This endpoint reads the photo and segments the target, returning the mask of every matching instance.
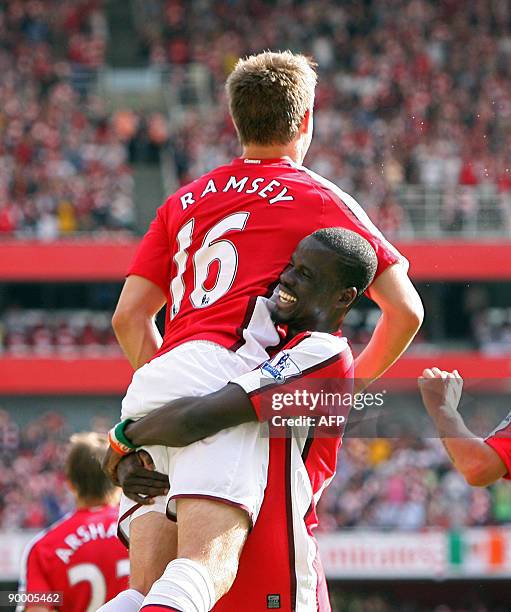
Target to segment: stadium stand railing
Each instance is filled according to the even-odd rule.
[[[497,186],[491,184],[475,187],[457,185],[449,187],[439,188],[416,185],[404,185],[397,189],[394,195],[406,217],[402,224],[391,232],[396,237],[404,239],[418,239],[423,238],[436,239],[449,238],[472,239],[500,238],[507,239],[511,238],[511,196],[506,192],[500,192]],[[375,210],[375,215],[380,217],[381,211]]]

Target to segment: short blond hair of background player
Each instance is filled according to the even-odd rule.
[[[280,52],[267,51],[238,61],[233,71],[227,79],[226,89],[230,112],[242,145],[253,144],[266,145],[287,144],[295,138],[305,114],[313,108],[317,75],[315,71],[315,63],[303,55],[288,51]]]

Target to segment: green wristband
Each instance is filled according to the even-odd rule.
[[[127,438],[124,431],[127,426],[135,421],[129,419],[119,422],[114,428],[114,433],[115,437],[120,443],[133,450],[135,450],[139,447],[135,445],[129,440]]]

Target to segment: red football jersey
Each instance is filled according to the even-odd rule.
[[[194,339],[210,340],[233,350],[239,350],[249,338],[255,337],[264,342],[260,328],[261,322],[255,308],[255,297],[270,295],[299,241],[320,228],[339,226],[356,231],[372,243],[378,258],[378,274],[402,257],[384,238],[353,198],[325,179],[288,159],[248,159],[238,158],[228,165],[220,167],[178,190],[159,209],[127,273],[144,277],[161,287],[167,298],[167,317],[163,344],[157,356],[184,342]]]
[[[496,451],[504,463],[507,469],[507,474],[503,477],[506,479],[511,479],[511,412],[506,417],[485,441],[489,445]]]
[[[26,548],[22,564],[20,583],[20,592],[42,592],[63,591],[63,605],[57,608],[62,612],[94,612],[103,604],[128,587],[129,563],[127,551],[116,536],[117,528],[118,508],[111,506],[80,509],[62,519],[37,536]],[[52,605],[39,603],[34,605],[55,609]],[[30,610],[31,606],[19,607],[18,610]]]
[[[261,612],[273,608],[285,610],[303,609],[331,612],[326,581],[313,531],[317,525],[316,506],[323,491],[335,474],[343,427],[337,429],[337,435],[309,437],[300,441],[279,437],[271,437],[267,486],[263,503],[257,520],[244,545],[235,582],[229,591],[214,607],[215,612],[242,610],[246,612]],[[352,388],[353,370],[353,357],[345,339],[327,334],[314,332],[299,334],[268,362],[271,367],[261,366],[259,374],[250,373],[233,380],[247,391],[256,411],[260,416],[265,395],[268,402],[275,393],[288,392],[294,388],[316,393],[332,380],[337,387],[327,387],[328,391],[350,392]],[[337,415],[347,418],[350,409],[348,405],[336,410]],[[311,414],[321,412],[316,408]],[[273,382],[267,383],[272,376]]]

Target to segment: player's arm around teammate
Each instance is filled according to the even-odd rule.
[[[424,371],[419,381],[419,387],[425,407],[433,422],[454,466],[471,486],[486,486],[507,475],[511,466],[511,439],[508,435],[500,438],[497,431],[486,439],[480,438],[468,429],[458,411],[458,407],[461,396],[463,381],[457,370],[449,373],[434,367]],[[505,432],[509,425],[509,416],[498,430]]]
[[[248,395],[239,385],[230,383],[223,388],[206,396],[180,398],[156,410],[137,421],[127,424],[122,422],[124,436],[136,447],[156,444],[177,447],[183,447],[213,435],[221,430],[248,422],[256,422],[258,418]],[[127,497],[142,505],[151,505],[153,497],[168,494],[168,477],[155,471],[149,455],[143,451],[134,452],[123,456],[109,448],[104,458],[103,469],[113,482],[121,486]]]
[[[163,407],[156,410],[139,420],[128,424],[122,422],[124,436],[136,447],[151,445],[162,445],[176,447],[183,447],[213,435],[221,430],[248,422],[256,422],[258,418],[248,395],[240,385],[230,383],[223,388],[206,396],[180,398]],[[143,451],[123,456],[109,448],[105,456],[103,469],[113,482],[121,485],[125,494],[134,501],[143,505],[151,505],[153,497],[168,493],[168,478],[155,471],[148,454]]]
[[[281,276],[272,314],[273,322],[288,325],[288,340],[308,330],[335,331],[358,294],[355,287],[344,287],[337,303],[332,304],[332,287],[336,286],[336,276],[343,273],[343,267],[331,256],[338,255],[340,261],[346,261],[350,255],[352,261],[350,265],[344,263],[345,274],[351,274],[365,288],[373,277],[376,267],[374,251],[364,239],[353,232],[339,228],[318,231],[301,241],[294,253],[290,264]],[[174,447],[182,447],[212,435],[224,429],[249,422],[266,419],[268,415],[257,413],[249,396],[242,386],[230,383],[219,390],[204,396],[179,398],[134,422],[122,422],[118,436],[113,430],[113,444],[117,438],[136,447],[144,445],[162,445]],[[299,346],[285,350],[274,358],[278,361],[279,355],[287,357],[297,353],[293,358],[295,363],[300,362],[302,351],[318,352],[316,338],[305,338]],[[116,480],[116,470],[120,455],[110,449],[105,459],[104,469],[112,480]],[[362,282],[354,275],[357,266],[367,274]],[[264,374],[258,368],[252,376],[260,380]],[[295,374],[303,375],[298,368]],[[319,241],[327,240],[327,246]],[[328,338],[320,341],[328,343]],[[278,382],[270,377],[272,383]],[[309,343],[310,347],[302,348]]]
[[[319,230],[303,240],[293,255],[292,262],[281,276],[281,289],[273,313],[274,323],[287,324],[290,336],[296,344],[287,349],[293,369],[293,376],[336,364],[336,375],[340,370],[337,364],[344,365],[344,354],[347,361],[346,368],[351,371],[352,365],[351,353],[345,340],[335,336],[344,316],[357,296],[361,294],[372,280],[377,266],[376,255],[370,244],[356,233],[338,228]],[[241,514],[245,522],[235,522],[239,512],[227,517],[231,527],[224,521],[204,522],[194,499],[179,498],[177,506],[180,535],[178,543],[178,557],[206,566],[215,584],[215,598],[219,599],[235,580],[238,558],[231,554],[235,537],[239,556],[248,530],[249,518],[246,513]],[[188,434],[187,439],[203,437],[216,430],[250,420],[257,420],[249,395],[253,387],[261,386],[262,372],[258,369],[235,379],[236,384],[227,385],[223,392],[211,394],[208,398],[175,399],[179,407],[191,403],[183,414],[195,421],[194,407],[206,417],[201,429]],[[165,574],[154,585],[145,601],[146,605],[175,603],[174,590]],[[158,418],[165,417],[165,410],[161,410],[156,418],[150,413],[153,434],[166,444],[168,440],[161,437],[162,431],[172,432],[172,426],[158,424]],[[211,547],[199,547],[192,536],[192,530],[200,529],[210,534]],[[271,385],[280,381],[280,372],[275,365],[268,364],[268,371],[275,373],[266,379]],[[204,414],[200,404],[216,408],[212,414]],[[141,428],[138,421],[126,427],[127,440],[130,442],[128,428]],[[113,437],[114,445],[126,436]],[[333,375],[324,369],[324,377],[328,379]],[[211,501],[212,511],[219,502]],[[185,502],[187,506],[184,514],[180,513]],[[320,333],[308,334],[309,328]],[[186,536],[181,540],[182,529]]]
[[[123,435],[134,447],[157,445],[176,447],[183,447],[213,435],[224,429],[250,422],[256,422],[258,418],[248,395],[240,386],[234,383],[230,383],[221,389],[206,396],[190,396],[177,399],[134,422],[121,422]],[[103,469],[113,481],[117,481],[116,472],[121,456],[110,448],[105,457]],[[133,471],[132,480],[143,480],[147,471],[144,467],[153,470],[155,465],[149,465],[146,455],[142,455],[137,462],[133,461]],[[148,475],[149,479],[145,486],[150,487],[153,483],[153,475]],[[144,491],[143,494],[154,495],[151,491]]]

